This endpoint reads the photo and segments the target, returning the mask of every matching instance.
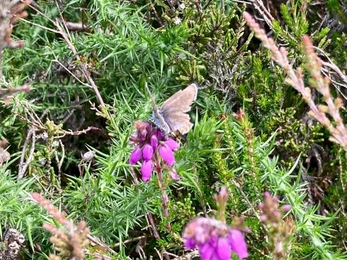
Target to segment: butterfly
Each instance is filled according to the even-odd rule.
[[[160,108],[157,107],[151,95],[152,106],[153,110],[152,121],[155,125],[161,129],[165,135],[172,133],[178,132],[183,135],[187,133],[191,129],[193,125],[190,121],[190,117],[187,113],[191,108],[192,103],[196,100],[198,91],[198,84],[192,83],[182,90],[180,90],[174,94],[164,102]],[[146,86],[147,90],[150,94],[148,87]]]

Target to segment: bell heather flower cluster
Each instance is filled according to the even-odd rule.
[[[165,162],[167,167],[170,171],[171,176],[174,180],[178,180],[179,178],[176,172],[171,168],[175,163],[175,159],[173,151],[179,150],[179,144],[174,140],[164,135],[160,129],[152,126],[151,122],[142,122],[139,121],[135,122],[136,128],[136,133],[130,137],[130,141],[136,145],[131,154],[129,162],[132,166],[140,162],[141,166],[142,181],[148,181],[152,175],[154,167],[161,167],[161,161]]]
[[[202,260],[230,260],[233,251],[240,259],[248,258],[247,245],[243,236],[239,229],[241,229],[246,232],[250,230],[242,228],[243,224],[239,221],[238,226],[239,228],[232,228],[225,224],[225,214],[228,197],[227,189],[223,186],[219,193],[214,195],[217,206],[217,219],[198,217],[189,222],[183,233],[184,245],[187,249],[193,249],[197,247]]]
[[[248,257],[247,246],[244,238],[242,234],[238,229],[234,229],[215,219],[201,217],[197,217],[188,223],[183,233],[183,239],[185,239],[184,246],[188,249],[193,249],[197,247],[202,260],[231,260],[231,253],[234,252],[241,259]]]

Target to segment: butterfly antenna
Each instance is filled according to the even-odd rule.
[[[155,102],[153,97],[148,87],[147,81],[145,84],[145,87],[150,97],[152,105],[153,110],[157,111],[158,109]]]

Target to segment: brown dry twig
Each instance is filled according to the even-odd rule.
[[[34,127],[31,127],[28,132],[25,141],[22,151],[22,152],[20,160],[18,173],[17,180],[21,180],[23,178],[26,171],[29,165],[33,159],[35,150],[36,133]],[[27,159],[25,163],[24,164],[25,157],[25,153],[26,149],[29,144],[30,139],[30,137],[32,141],[31,143],[31,147],[28,158]]]
[[[90,131],[101,131],[100,128],[90,126],[85,129],[75,131],[62,129],[63,125],[61,124],[57,124],[47,118],[44,123],[42,119],[46,116],[46,110],[39,118],[37,115],[32,109],[32,108],[25,103],[21,103],[18,107],[23,108],[25,116],[17,113],[18,112],[14,112],[22,121],[27,123],[30,127],[22,151],[17,179],[19,180],[23,178],[33,158],[33,155],[35,151],[35,144],[37,139],[42,139],[46,142],[48,151],[54,147],[58,147],[52,142],[56,141],[60,141],[59,142],[63,156],[60,161],[56,156],[56,158],[58,165],[58,169],[60,169],[63,162],[64,156],[64,147],[59,139],[60,139],[66,136],[76,136],[80,135],[85,134]],[[28,152],[28,147],[31,142],[30,149]],[[27,157],[25,162],[26,155]]]
[[[97,127],[90,126],[84,129],[80,130],[73,131],[71,130],[67,130],[61,129],[62,125],[57,125],[52,121],[48,119],[47,120],[45,124],[40,121],[41,120],[36,120],[32,118],[30,120],[23,116],[19,114],[17,114],[18,117],[25,122],[41,131],[47,132],[49,130],[47,126],[48,125],[53,126],[54,130],[55,138],[62,138],[68,135],[69,136],[76,136],[81,135],[93,130],[96,131],[101,131],[101,129]]]
[[[26,92],[30,91],[31,87],[28,85],[22,85],[24,86],[13,88],[14,87],[9,87],[6,89],[0,89],[0,99],[6,98],[7,97],[16,93],[22,92]],[[7,104],[9,102],[5,100]]]
[[[102,107],[105,107],[105,104],[98,89],[98,88],[95,83],[88,70],[86,65],[78,54],[78,53],[72,42],[70,40],[68,36],[68,35],[63,28],[67,27],[64,20],[55,19],[57,20],[54,23],[57,28],[59,32],[62,36],[77,59],[86,78],[90,84],[96,95],[99,102]]]

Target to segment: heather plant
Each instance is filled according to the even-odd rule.
[[[199,217],[194,219],[187,224],[183,233],[183,237],[185,240],[185,247],[188,249],[198,248],[201,259],[219,259],[217,260],[229,259],[233,251],[241,259],[248,257],[247,246],[243,236],[240,230],[236,228],[228,227],[225,223],[225,212],[228,196],[227,192],[225,187],[221,187],[220,194],[214,196],[217,204],[218,210],[217,214],[219,218],[217,219]]]
[[[176,171],[172,168],[175,163],[174,153],[172,152],[179,148],[179,144],[173,139],[166,136],[159,127],[151,127],[151,123],[147,122],[135,122],[137,134],[130,137],[131,142],[137,144],[131,154],[129,163],[134,166],[137,162],[141,162],[141,172],[142,180],[146,182],[151,178],[154,168],[158,178],[158,186],[162,194],[162,204],[164,216],[168,219],[169,217],[169,212],[167,206],[169,198],[165,190],[164,175],[164,171],[165,167],[169,171],[171,176],[174,180],[178,180],[179,178]],[[167,224],[167,229],[171,231],[171,226],[169,222]]]
[[[241,258],[256,259],[345,259],[345,212],[346,164],[344,132],[345,80],[343,65],[346,60],[344,3],[335,1],[310,2],[306,1],[255,1],[244,4],[237,1],[155,1],[145,4],[140,1],[78,1],[64,2],[1,1],[0,22],[0,46],[11,44],[16,48],[2,48],[1,80],[0,125],[0,256],[27,259],[58,259],[144,259],[148,258],[175,259],[186,257],[229,259],[232,252]],[[189,114],[195,126],[184,136],[164,135],[162,130],[147,121],[152,112],[144,84],[150,84],[158,104],[195,80],[202,88]],[[252,13],[253,18],[242,13],[246,10]],[[13,254],[8,253],[13,245],[16,249]]]
[[[64,228],[60,229],[46,222],[43,227],[48,231],[55,235],[50,238],[50,242],[54,244],[60,256],[53,255],[53,254],[49,256],[49,259],[59,260],[63,257],[71,259],[71,258],[79,260],[84,259],[85,255],[82,249],[89,244],[88,236],[90,232],[84,221],[79,222],[77,227],[74,226],[71,220],[67,220],[64,214],[60,212],[56,207],[38,193],[33,193],[32,198],[51,214],[54,219]]]
[[[280,65],[285,70],[288,75],[286,82],[300,92],[303,98],[308,104],[311,110],[308,114],[313,117],[329,130],[330,134],[332,135],[330,139],[343,147],[346,151],[346,130],[339,112],[342,106],[342,100],[339,98],[333,100],[329,88],[329,78],[321,76],[321,65],[318,58],[314,52],[312,44],[308,36],[303,36],[303,43],[307,61],[306,63],[306,67],[311,77],[310,81],[311,85],[321,93],[327,105],[325,106],[321,105],[317,106],[312,99],[311,88],[305,88],[303,77],[303,72],[301,68],[299,68],[295,71],[292,67],[287,58],[287,52],[285,48],[278,49],[273,40],[266,37],[265,33],[247,13],[244,13],[245,18],[249,25],[255,32],[257,37],[261,39],[265,47],[271,50],[272,59]],[[327,114],[334,120],[334,124],[328,119]]]
[[[282,220],[284,214],[290,210],[290,205],[285,205],[279,208],[279,200],[276,196],[272,198],[269,192],[265,192],[264,197],[264,201],[258,205],[261,212],[260,219],[264,225],[267,230],[268,234],[268,247],[272,254],[272,259],[287,259],[290,254],[290,241],[293,230],[293,220],[289,218],[285,221]]]
[[[10,162],[9,162],[0,166],[0,184],[1,195],[0,206],[0,220],[1,239],[0,244],[1,248],[0,252],[0,256],[4,259],[10,255],[15,259],[20,255],[29,255],[29,251],[35,251],[35,246],[33,242],[38,240],[42,242],[40,246],[43,248],[49,245],[48,237],[42,235],[42,231],[40,227],[43,223],[43,219],[38,217],[40,213],[40,209],[32,204],[28,199],[28,195],[27,191],[35,189],[35,182],[33,179],[29,179],[18,181],[13,177],[9,168]]]

